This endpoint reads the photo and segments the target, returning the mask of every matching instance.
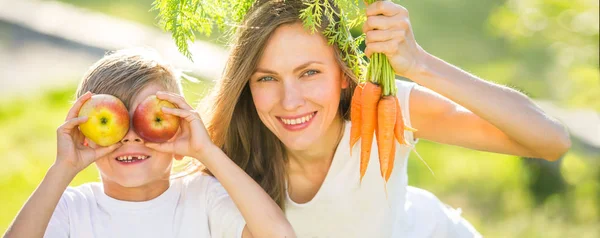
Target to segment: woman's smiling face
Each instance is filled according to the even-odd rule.
[[[267,42],[264,51],[255,71],[250,80],[249,85],[257,112],[261,120],[282,142],[290,150],[305,150],[314,145],[321,144],[323,139],[339,132],[332,127],[332,123],[339,121],[334,119],[339,116],[339,108],[341,90],[349,85],[343,78],[343,74],[335,56],[334,48],[330,46],[322,35],[317,33],[311,34],[303,28],[302,23],[296,23],[281,26],[276,29]]]

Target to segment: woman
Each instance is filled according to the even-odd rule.
[[[394,170],[387,184],[387,194],[379,170],[375,148],[365,176],[359,183],[359,142],[351,155],[348,141],[350,125],[348,121],[351,95],[356,85],[356,77],[343,60],[338,47],[329,45],[322,34],[312,34],[303,28],[299,15],[303,5],[300,1],[266,1],[253,7],[246,16],[243,28],[238,30],[224,74],[209,98],[206,125],[212,141],[259,183],[284,210],[299,237],[452,237],[479,236],[472,226],[430,193],[407,185],[406,161],[411,147],[398,145]],[[406,124],[419,130],[414,133],[406,131],[405,136],[412,145],[421,139],[486,151],[554,160],[564,154],[570,146],[569,136],[563,126],[545,114],[524,95],[514,90],[479,79],[429,54],[417,44],[414,38],[407,10],[393,2],[381,1],[367,7],[366,12],[368,18],[363,28],[366,35],[366,54],[369,58],[373,53],[384,53],[388,58],[396,74],[410,79],[414,82],[397,81],[398,96]]]

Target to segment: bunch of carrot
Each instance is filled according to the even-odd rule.
[[[381,175],[387,183],[392,172],[395,158],[396,142],[407,145],[408,144],[404,137],[404,130],[417,131],[405,125],[402,115],[400,105],[396,96],[395,74],[386,56],[380,53],[374,53],[370,60],[366,77],[355,89],[352,97],[351,106],[351,129],[350,146],[351,150],[356,142],[361,138],[360,171],[360,182],[366,171],[370,158],[374,133],[376,137],[379,157]],[[376,0],[369,0],[368,5]]]

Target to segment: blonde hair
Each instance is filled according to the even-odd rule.
[[[143,88],[151,84],[157,84],[169,91],[179,94],[183,96],[183,92],[179,74],[172,66],[162,59],[156,51],[149,48],[130,48],[110,52],[90,67],[84,76],[77,89],[76,96],[78,98],[88,91],[97,94],[108,94],[119,98],[129,109],[133,101]],[[176,163],[172,169],[174,173],[171,178],[181,177],[197,171],[198,166],[195,160],[186,157],[186,160]]]
[[[262,55],[268,40],[274,31],[281,25],[300,23],[300,10],[305,7],[301,0],[287,0],[285,1],[258,1],[248,12],[241,28],[237,30],[223,76],[218,82],[204,105],[211,107],[205,109],[207,130],[213,142],[218,146],[262,187],[280,207],[284,210],[285,188],[287,159],[284,147],[280,140],[263,124],[257,114],[248,84],[249,78],[253,74]],[[357,81],[356,76],[350,68],[342,61],[341,52],[338,47],[334,45],[336,59],[349,84],[348,88],[342,90],[339,108],[339,113],[345,120],[349,119],[350,100]],[[328,26],[328,19],[324,16],[322,20],[324,26]]]
[[[146,48],[132,48],[110,52],[89,68],[79,85],[76,94],[77,98],[81,96],[88,91],[97,94],[109,94],[117,97],[129,108],[133,100],[142,89],[151,83],[156,83],[163,87],[169,91],[183,95],[182,87],[178,76],[170,65],[163,60],[156,51]]]

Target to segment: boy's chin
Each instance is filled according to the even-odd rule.
[[[127,188],[137,188],[147,186],[157,182],[156,179],[151,179],[140,176],[131,176],[123,175],[125,176],[120,176],[117,178],[111,179],[110,182],[111,183],[118,186],[118,187]],[[104,180],[102,181],[105,183],[108,181]]]

